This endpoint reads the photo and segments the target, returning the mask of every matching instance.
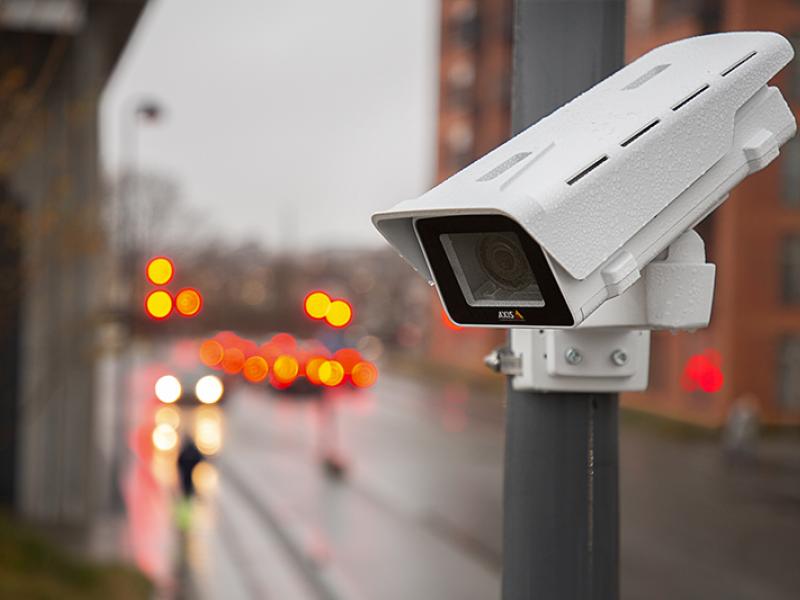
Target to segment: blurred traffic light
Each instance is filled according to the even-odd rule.
[[[317,290],[310,293],[304,298],[304,312],[311,318],[317,320],[325,320],[331,327],[341,328],[346,326],[352,321],[353,313],[352,307],[349,302],[343,299],[332,299],[327,293]]]
[[[173,307],[173,300],[169,293],[163,290],[155,290],[148,294],[145,301],[145,308],[148,316],[156,320],[162,320],[166,318],[171,314]]]
[[[199,313],[202,307],[202,297],[196,288],[185,288],[178,291],[174,299],[168,291],[163,289],[156,289],[147,294],[145,301],[145,309],[148,316],[157,320],[166,319],[174,310],[183,317],[194,317]],[[155,286],[163,286],[172,281],[175,271],[173,262],[165,257],[159,256],[151,259],[146,266],[146,277],[149,283]]]
[[[198,291],[192,288],[186,288],[179,291],[175,299],[175,307],[178,313],[186,317],[190,317],[194,316],[200,311],[202,304],[202,299]]]
[[[172,261],[165,257],[155,257],[148,262],[146,268],[146,277],[150,283],[157,286],[161,286],[165,285],[171,281],[174,275],[174,267]]]
[[[351,322],[353,313],[351,305],[347,302],[343,300],[333,300],[325,317],[328,324],[337,328],[342,328],[346,326]]]
[[[325,292],[319,291],[315,291],[307,295],[304,302],[305,311],[308,316],[314,319],[323,319],[327,314],[331,304],[331,299]]]

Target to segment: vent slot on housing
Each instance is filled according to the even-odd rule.
[[[475,181],[484,182],[494,179],[524,159],[531,155],[531,152],[521,152],[515,154],[498,165],[480,177]]]
[[[656,119],[620,143],[620,147],[626,147],[630,144],[651,130],[660,123],[660,119]]]
[[[608,160],[608,155],[604,155],[596,160],[588,166],[566,181],[567,185],[572,185],[587,175],[603,163]]]
[[[757,53],[756,51],[752,51],[741,59],[723,71],[722,70],[721,76],[724,77],[726,76],[756,55]]]
[[[672,111],[676,111],[683,107],[693,100],[710,87],[710,84],[706,84],[700,88],[678,103],[672,107]]]
[[[636,89],[652,79],[659,74],[668,68],[671,64],[661,64],[652,68],[647,72],[628,84],[622,88],[623,91]]]

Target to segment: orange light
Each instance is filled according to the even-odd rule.
[[[325,318],[328,324],[334,327],[341,328],[347,326],[352,319],[352,309],[349,303],[343,300],[339,299],[331,302],[330,306]]]
[[[314,385],[319,385],[322,383],[319,377],[319,367],[327,360],[322,357],[313,357],[307,363],[305,369],[307,379]]]
[[[263,357],[256,355],[246,359],[243,366],[243,376],[249,381],[253,383],[258,383],[266,379],[269,369],[267,362]]]
[[[297,377],[299,370],[299,366],[298,362],[293,356],[287,355],[280,355],[275,360],[273,367],[273,374],[276,381],[280,384],[287,384],[292,382]]]
[[[224,351],[222,344],[215,340],[206,340],[202,342],[199,351],[200,359],[206,366],[213,367],[219,366],[223,359]]]
[[[245,358],[244,353],[239,348],[229,347],[230,348],[225,348],[223,357],[221,363],[222,369],[229,374],[236,374],[240,372],[244,366]]]
[[[162,320],[169,316],[173,308],[173,300],[169,293],[163,290],[156,290],[149,293],[145,300],[145,308],[148,315],[152,318],[158,320]]]
[[[326,317],[331,305],[331,299],[325,292],[319,291],[314,291],[307,295],[304,302],[304,308],[307,315],[313,319],[322,319]]]
[[[355,365],[352,370],[351,377],[354,385],[361,388],[370,387],[376,383],[378,375],[378,370],[373,364],[365,361],[361,361]]]
[[[158,286],[165,285],[172,280],[174,273],[174,267],[172,262],[166,257],[160,256],[151,259],[146,266],[146,276],[149,282]]]
[[[441,317],[442,321],[446,327],[450,329],[455,331],[459,331],[463,329],[463,328],[452,321],[447,314],[443,308],[441,310]]]
[[[343,348],[334,353],[333,358],[342,365],[346,374],[350,374],[356,364],[362,361],[361,355],[356,349],[348,348]]]
[[[345,373],[341,363],[335,360],[327,360],[319,367],[318,372],[319,378],[323,384],[329,387],[333,387],[338,385],[343,381]]]
[[[179,314],[183,316],[190,317],[196,315],[200,310],[202,306],[202,298],[198,291],[192,288],[185,288],[178,292],[175,299],[175,307]]]

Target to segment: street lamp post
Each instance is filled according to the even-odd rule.
[[[151,123],[157,122],[163,116],[163,109],[159,103],[151,99],[132,97],[123,103],[120,124],[120,151],[117,173],[117,183],[111,222],[112,255],[112,303],[119,335],[114,350],[116,356],[113,380],[113,414],[110,418],[114,431],[112,467],[110,480],[112,506],[119,508],[123,505],[119,485],[125,455],[126,426],[125,419],[127,403],[125,376],[130,366],[130,348],[133,337],[136,312],[138,283],[143,277],[137,277],[139,232],[141,206],[136,205],[138,201],[137,186],[138,127],[142,122]]]

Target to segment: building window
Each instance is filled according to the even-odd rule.
[[[782,197],[784,205],[793,208],[800,208],[800,139],[795,137],[785,144],[781,150],[781,155]]]
[[[800,411],[800,337],[795,336],[783,339],[780,348],[778,384],[778,403],[781,409],[791,411]]]
[[[800,304],[800,235],[793,235],[784,239],[782,251],[782,269],[783,299],[786,304]]]
[[[464,109],[470,108],[473,103],[473,88],[476,77],[476,71],[473,63],[467,60],[461,60],[453,63],[448,69],[446,77],[447,83],[447,93],[448,103],[450,106]]]
[[[448,26],[450,39],[455,43],[468,48],[472,47],[476,45],[480,36],[480,24],[478,16],[478,6],[476,0],[456,0],[450,7],[450,16]]]

